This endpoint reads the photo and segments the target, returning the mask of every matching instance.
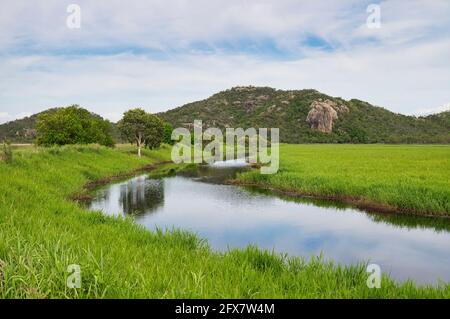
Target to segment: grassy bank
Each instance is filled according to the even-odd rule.
[[[450,146],[412,145],[405,146],[383,145],[284,145],[280,146],[280,169],[278,173],[273,175],[261,175],[257,170],[242,174],[239,178],[238,182],[258,185],[263,187],[294,194],[315,196],[322,198],[336,199],[351,203],[363,208],[381,211],[393,211],[425,215],[450,216]]]
[[[363,266],[343,267],[324,262],[315,258],[310,261],[277,255],[251,247],[245,250],[232,250],[224,254],[213,252],[204,242],[192,234],[176,230],[167,233],[159,232],[150,232],[128,220],[118,219],[87,211],[68,199],[90,181],[131,171],[139,167],[167,159],[168,149],[145,152],[144,157],[140,159],[130,153],[133,149],[124,147],[114,150],[96,146],[80,147],[43,149],[26,148],[15,152],[12,164],[0,163],[0,298],[63,298],[122,297],[181,298],[210,297],[247,298],[280,297],[298,298],[302,297],[373,298],[450,297],[450,285],[443,285],[438,288],[416,287],[413,283],[397,284],[384,276],[381,289],[368,289],[366,285],[367,275]],[[82,284],[80,289],[66,288],[67,268],[69,264],[77,264],[81,266]]]

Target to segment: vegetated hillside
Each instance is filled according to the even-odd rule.
[[[13,121],[0,125],[0,142],[6,139],[14,143],[32,143],[36,136],[36,125],[39,115],[46,113],[53,112],[59,108],[52,108],[33,115],[29,117],[27,117]],[[115,142],[121,141],[119,132],[115,124],[111,122],[111,134]],[[101,117],[94,113],[90,113],[96,117]]]
[[[288,143],[450,143],[450,111],[425,117],[418,117],[396,114],[383,108],[374,106],[366,102],[354,99],[347,101],[343,99],[329,96],[312,89],[302,90],[278,90],[267,87],[250,87],[236,87],[216,94],[204,100],[190,103],[158,115],[176,127],[190,127],[195,119],[202,120],[204,127],[216,127],[223,128],[228,127],[241,128],[256,127],[278,127],[280,131],[281,141]]]
[[[216,94],[204,100],[195,102],[158,114],[162,118],[176,127],[192,127],[194,119],[203,120],[204,127],[234,128],[265,127],[278,127],[280,131],[281,141],[288,143],[450,143],[450,111],[423,117],[408,116],[394,113],[383,108],[374,106],[366,102],[354,99],[347,101],[343,99],[329,96],[312,89],[302,90],[278,90],[267,87],[249,87],[236,87]],[[15,143],[31,143],[35,136],[35,125],[39,114],[0,125],[0,140],[6,138]],[[117,143],[122,141],[116,125],[112,123],[112,136]],[[52,112],[54,108],[43,112]]]
[[[3,139],[7,139],[12,142],[29,143],[33,141],[36,136],[36,123],[39,116],[44,113],[54,112],[57,108],[54,108],[20,119],[8,122],[4,124],[0,125],[0,141],[3,141]]]

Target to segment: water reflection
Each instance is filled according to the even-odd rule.
[[[325,257],[340,263],[350,264],[362,261],[369,261],[379,264],[384,272],[388,272],[395,278],[401,280],[411,278],[420,283],[434,283],[439,279],[450,281],[450,220],[390,215],[373,215],[353,209],[345,205],[324,201],[278,196],[253,188],[244,188],[222,184],[224,180],[231,178],[244,167],[212,167],[204,166],[175,176],[155,179],[144,176],[137,177],[125,182],[112,185],[98,191],[96,198],[90,204],[90,208],[103,210],[106,214],[133,214],[137,223],[145,225],[148,229],[177,227],[193,231],[206,238],[214,249],[225,250],[231,247],[244,247],[249,244],[255,244],[261,247],[306,257],[323,253]]]
[[[112,185],[107,188],[99,190],[94,200],[90,204],[91,209],[101,210],[116,215],[130,215],[137,216],[156,212],[158,208],[164,205],[164,179],[151,179],[146,176],[139,176],[122,183]]]
[[[201,165],[196,168],[194,168],[179,172],[177,175],[192,179],[198,181],[214,184],[224,184],[228,180],[235,178],[237,173],[249,169],[245,166],[237,164],[236,166],[221,166],[217,165],[213,166],[205,165]]]
[[[360,209],[356,209],[352,206],[343,202],[319,199],[318,198],[293,196],[280,194],[276,194],[277,197],[287,201],[306,204],[313,204],[314,206],[326,208],[333,208],[337,210],[345,210],[350,209],[366,213],[366,216],[375,222],[384,223],[401,228],[414,229],[431,229],[437,232],[450,232],[450,218],[437,218],[422,216],[415,216],[399,214],[385,213],[381,213],[366,211]],[[245,187],[247,191],[257,194],[265,194],[269,196],[274,195],[273,192],[256,187]]]

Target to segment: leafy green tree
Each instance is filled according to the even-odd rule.
[[[174,142],[171,138],[173,129],[172,125],[170,123],[164,122],[164,133],[163,142],[167,144],[173,144]]]
[[[144,146],[151,149],[154,148],[159,147],[163,140],[164,136],[164,128],[163,121],[156,116],[146,112],[140,108],[136,108],[125,112],[123,118],[118,122],[118,127],[123,137],[131,143],[136,143],[138,150],[138,155],[141,156],[141,148]]]
[[[96,143],[107,146],[114,146],[114,142],[110,134],[111,128],[110,122],[104,120],[99,116],[89,112],[88,110],[82,108],[77,105],[73,105],[65,108],[60,108],[53,112],[39,115],[37,123],[37,144],[46,146],[53,145],[78,144],[85,144]]]

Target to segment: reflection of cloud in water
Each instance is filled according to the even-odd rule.
[[[252,192],[235,186],[205,183],[192,178],[214,177],[214,169],[205,168],[199,172],[192,172],[184,176],[169,177],[160,180],[138,177],[127,182],[114,185],[100,192],[98,198],[90,207],[110,213],[119,212],[139,212],[137,222],[151,229],[157,226],[163,228],[177,227],[193,231],[206,238],[214,249],[224,250],[228,247],[244,247],[249,244],[255,244],[261,247],[307,257],[324,252],[324,257],[345,264],[368,261],[379,264],[383,271],[390,272],[397,279],[413,278],[418,282],[434,282],[438,278],[450,281],[450,232],[443,230],[437,233],[431,226],[412,228],[405,227],[400,223],[390,224],[388,219],[375,219],[365,213],[347,208],[321,207],[300,201],[291,201],[259,192]],[[219,175],[222,179],[224,173],[221,168]],[[411,216],[410,221],[416,220]]]

